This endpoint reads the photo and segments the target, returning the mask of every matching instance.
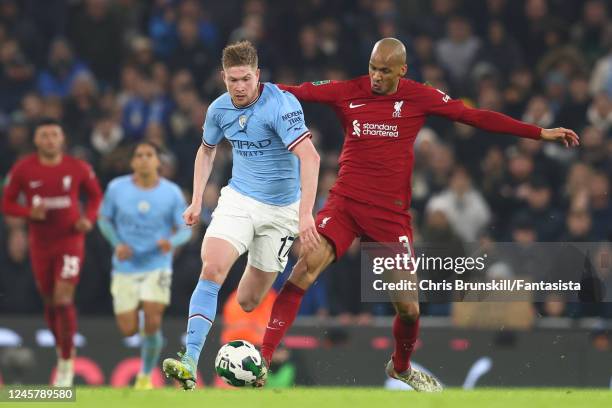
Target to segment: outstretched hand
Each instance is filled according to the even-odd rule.
[[[540,137],[544,140],[551,141],[560,141],[567,147],[573,147],[579,145],[579,137],[573,130],[564,128],[555,128],[551,129],[542,129]]]

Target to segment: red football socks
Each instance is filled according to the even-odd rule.
[[[393,336],[395,340],[395,349],[392,357],[394,368],[397,373],[402,373],[410,368],[410,358],[412,353],[418,336],[419,328],[419,319],[410,324],[402,321],[397,314],[393,322]]]
[[[294,321],[298,313],[302,299],[306,291],[300,288],[287,280],[282,288],[274,302],[269,321],[264,336],[261,350],[262,356],[269,365],[273,354],[287,331]]]
[[[72,357],[73,341],[77,326],[76,311],[74,304],[69,304],[67,305],[59,305],[55,306],[55,329],[56,341],[60,349],[61,359],[68,359]]]
[[[44,317],[46,322],[49,329],[53,334],[57,343],[58,340],[56,334],[56,317],[55,306],[51,304],[45,304],[44,307]]]

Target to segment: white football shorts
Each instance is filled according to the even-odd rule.
[[[240,255],[248,251],[248,263],[252,266],[266,272],[282,272],[286,266],[290,249],[299,232],[299,200],[287,206],[277,206],[266,204],[244,195],[225,185],[222,189],[218,204],[212,215],[212,220],[205,233],[205,237],[216,237],[227,241],[233,245]]]
[[[167,305],[170,304],[172,272],[166,269],[158,269],[153,271],[133,273],[113,273],[111,281],[111,293],[113,297],[113,306],[115,314],[123,313],[137,309],[141,301],[146,301],[159,303]]]

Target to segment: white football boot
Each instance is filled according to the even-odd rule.
[[[439,392],[443,390],[442,386],[436,378],[426,373],[415,368],[410,368],[402,373],[397,373],[394,368],[392,360],[390,360],[386,366],[386,372],[389,377],[403,382],[412,387],[415,391],[422,392]]]
[[[72,387],[74,378],[74,358],[67,359],[63,359],[59,358],[57,365],[55,379],[53,385],[55,387]]]

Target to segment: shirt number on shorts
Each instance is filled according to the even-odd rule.
[[[281,246],[278,252],[278,257],[281,258],[286,258],[288,255],[294,241],[295,241],[295,237],[290,236],[286,236],[286,237],[281,238]],[[285,249],[286,246],[287,248],[283,255],[283,252]]]
[[[62,270],[60,276],[63,279],[69,279],[75,277],[79,274],[80,266],[80,260],[78,256],[63,255],[63,265]]]

